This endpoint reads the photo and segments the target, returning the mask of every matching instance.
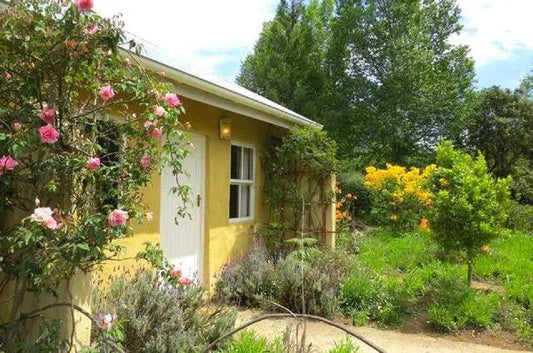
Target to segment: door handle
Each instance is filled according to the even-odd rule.
[[[201,195],[199,194],[198,193],[196,199],[197,207],[200,207],[201,201]]]

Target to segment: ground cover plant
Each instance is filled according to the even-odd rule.
[[[256,335],[250,331],[245,331],[235,340],[221,353],[302,353],[312,351],[312,346],[307,349],[302,350],[298,345],[291,342],[289,333],[287,333],[273,342],[269,342],[265,339]],[[327,352],[329,353],[355,353],[359,351],[357,347],[348,339],[338,343]]]
[[[357,252],[357,264],[347,276],[341,287],[344,312],[352,317],[354,324],[363,324],[369,320],[385,326],[403,325],[411,316],[426,315],[428,323],[437,331],[449,332],[465,328],[479,329],[500,327],[516,333],[519,338],[526,342],[531,342],[531,332],[533,325],[531,310],[531,296],[533,245],[531,235],[514,231],[507,237],[492,241],[486,251],[477,258],[474,264],[473,276],[476,283],[486,284],[489,289],[476,289],[468,287],[463,278],[467,272],[466,266],[446,261],[446,257],[432,241],[430,232],[413,232],[399,233],[388,230],[378,230],[358,235],[356,241],[344,242],[350,246],[349,251]]]

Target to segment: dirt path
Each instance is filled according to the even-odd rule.
[[[389,353],[487,353],[521,353],[525,351],[502,349],[485,345],[462,342],[439,337],[435,337],[419,334],[410,334],[367,327],[353,327],[354,332],[362,335]],[[326,352],[330,348],[347,337],[345,333],[333,327],[317,322],[308,322],[307,327],[307,338],[317,352]],[[284,333],[288,325],[294,325],[296,321],[289,319],[264,320],[250,327],[252,330],[269,340],[278,337]],[[244,310],[239,312],[237,324],[243,323],[264,313],[256,310]],[[359,353],[376,353],[372,349],[361,342],[354,341],[359,345]]]

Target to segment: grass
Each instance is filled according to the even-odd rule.
[[[424,312],[431,326],[438,331],[448,332],[465,328],[479,329],[498,327],[514,332],[523,340],[533,342],[533,236],[515,231],[508,237],[499,239],[490,244],[491,252],[478,257],[474,267],[474,275],[477,280],[491,284],[488,288],[501,286],[504,290],[490,291],[476,290],[466,286],[466,265],[445,262],[431,239],[431,234],[426,232],[414,232],[398,234],[389,231],[379,230],[361,236],[355,241],[344,241],[345,244],[358,244],[351,249],[357,253],[356,261],[350,273],[341,285],[344,311],[352,317],[354,324],[364,324],[368,319],[385,326],[399,326],[412,314]]]
[[[307,348],[301,349],[287,341],[288,337],[285,336],[277,338],[274,342],[268,342],[265,338],[257,336],[257,335],[250,331],[244,331],[236,340],[231,343],[227,349],[222,352],[225,353],[281,353],[304,352],[310,352],[311,350]],[[356,353],[358,349],[350,340],[346,339],[346,340],[336,344],[333,348],[328,351],[328,353]]]

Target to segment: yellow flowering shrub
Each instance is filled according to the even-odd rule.
[[[416,226],[424,216],[424,211],[432,205],[432,194],[427,187],[427,182],[429,177],[436,168],[433,164],[421,169],[413,167],[408,169],[397,165],[387,164],[385,169],[378,169],[372,166],[366,168],[366,172],[364,184],[367,189],[371,192],[372,198],[372,214],[379,223],[391,225],[400,228],[407,228]]]

